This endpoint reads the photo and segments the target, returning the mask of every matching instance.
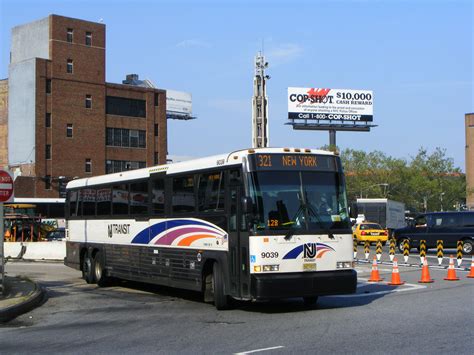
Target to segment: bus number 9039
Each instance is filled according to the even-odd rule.
[[[278,258],[279,254],[278,252],[262,252],[261,255],[262,258]]]

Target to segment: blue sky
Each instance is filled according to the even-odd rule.
[[[369,133],[338,132],[337,146],[368,151],[378,150],[395,157],[410,159],[422,146],[432,151],[437,147],[445,148],[457,166],[464,170],[465,148],[464,113],[474,112],[473,83],[473,1],[428,0],[386,1],[353,0],[247,1],[81,1],[44,1],[0,0],[0,21],[1,39],[0,78],[7,78],[11,27],[48,16],[52,13],[94,21],[103,20],[107,27],[107,82],[121,82],[127,73],[136,73],[155,82],[159,88],[187,91],[193,94],[193,112],[199,119],[191,121],[169,121],[169,154],[185,156],[205,156],[248,147],[251,143],[251,102],[253,87],[254,57],[263,47],[271,77],[267,89],[269,100],[271,146],[319,147],[328,143],[328,132],[295,131],[287,124],[287,87],[305,87],[365,89],[374,91],[374,124],[379,125]]]

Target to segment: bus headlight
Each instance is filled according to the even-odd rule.
[[[263,265],[263,270],[264,272],[279,271],[279,265]]]
[[[342,262],[337,262],[336,268],[339,269],[347,268],[351,268],[353,267],[353,263],[348,261],[344,261]]]

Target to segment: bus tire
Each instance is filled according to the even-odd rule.
[[[212,280],[212,288],[213,292],[214,304],[217,310],[224,310],[229,309],[230,304],[227,295],[224,294],[224,280],[221,268],[218,262],[213,263]]]
[[[98,286],[103,287],[107,286],[109,279],[106,275],[106,271],[104,266],[104,262],[102,254],[99,250],[95,255],[94,257],[93,268],[94,277],[98,285]]]
[[[318,296],[306,296],[308,297],[303,297],[303,301],[305,306],[307,307],[312,306],[316,304],[318,300]]]
[[[91,284],[95,283],[95,281],[93,269],[93,261],[88,252],[85,252],[82,263],[82,276],[85,281],[89,284]]]
[[[473,251],[473,241],[469,239],[464,239],[463,242],[463,248],[462,250],[464,255],[471,255]]]

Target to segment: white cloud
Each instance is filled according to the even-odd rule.
[[[184,40],[176,44],[175,47],[180,48],[209,48],[212,46],[207,42],[196,39],[186,39],[188,40]]]
[[[282,44],[277,47],[270,48],[269,50],[265,52],[265,58],[266,56],[271,63],[272,67],[273,66],[289,62],[301,56],[303,52],[303,48],[297,44],[291,43]]]

